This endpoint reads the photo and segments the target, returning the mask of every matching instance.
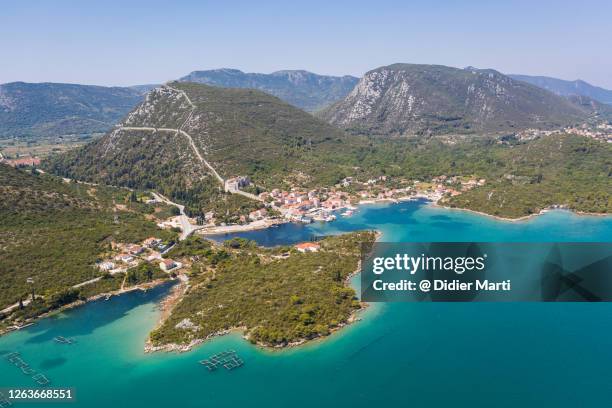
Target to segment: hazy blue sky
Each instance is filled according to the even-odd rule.
[[[231,67],[250,72],[270,72],[282,69],[304,69],[323,74],[350,74],[358,76],[375,67],[397,62],[442,64],[459,67],[471,65],[482,68],[493,68],[502,72],[553,76],[568,79],[579,78],[612,89],[612,1],[495,1],[346,1],[268,2],[255,0],[249,1],[99,1],[0,1],[0,83],[20,80],[32,82],[50,81],[110,85],[157,83],[176,78],[195,70]]]

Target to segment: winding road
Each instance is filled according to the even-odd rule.
[[[196,109],[196,106],[184,91],[165,84],[165,87],[174,91],[185,98],[191,108],[187,117],[183,123],[178,129],[168,128],[142,127],[136,127],[124,126],[118,127],[118,129],[129,130],[161,132],[171,132],[185,136],[188,140],[191,148],[200,162],[206,166],[223,187],[225,192],[241,195],[253,200],[264,202],[261,198],[253,194],[229,187],[224,179],[219,174],[216,170],[202,155],[196,145],[192,137],[185,131],[183,129],[188,123]],[[173,203],[166,199],[168,203],[178,206],[178,204]],[[183,208],[180,214],[184,214]]]
[[[194,232],[199,229],[205,228],[202,226],[194,225],[189,222],[189,217],[185,214],[183,205],[170,201],[169,199],[158,193],[153,192],[151,193],[155,198],[156,200],[160,201],[178,208],[180,212],[178,219],[181,226],[182,231],[180,237],[179,235],[179,240],[184,240]]]

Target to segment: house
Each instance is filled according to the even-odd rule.
[[[138,245],[129,245],[127,249],[128,249],[129,254],[133,255],[137,255],[142,253],[144,250],[144,248]]]
[[[310,242],[306,242],[304,243],[296,244],[295,247],[298,251],[303,253],[310,252],[316,252],[320,249],[320,245],[317,243]]]
[[[115,264],[114,263],[109,261],[107,261],[100,263],[98,266],[100,270],[107,271],[111,270],[115,268]]]
[[[12,159],[8,159],[4,160],[5,163],[13,167],[17,167],[36,166],[40,165],[41,160],[37,157],[23,157],[25,158]]]
[[[267,214],[267,210],[264,208],[250,212],[249,215],[249,219],[254,221],[257,220],[263,219]]]
[[[178,266],[176,262],[171,259],[163,259],[159,264],[160,268],[164,271],[166,271],[166,272],[176,268]]]
[[[146,258],[147,261],[153,261],[157,259],[161,259],[161,255],[159,252],[155,251],[151,251],[149,255]]]
[[[226,191],[229,191],[238,190],[243,187],[246,187],[250,185],[250,178],[247,176],[238,176],[240,177],[236,177],[228,179],[225,183],[225,187]]]
[[[130,254],[122,253],[124,254],[120,254],[115,257],[115,260],[120,261],[127,263],[131,262],[135,259]]]
[[[158,238],[152,237],[150,237],[143,241],[143,245],[148,246],[146,247],[152,248],[156,246],[162,242],[162,240]]]

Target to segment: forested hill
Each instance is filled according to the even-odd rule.
[[[48,308],[56,307],[55,301],[72,286],[99,276],[101,272],[93,267],[101,254],[107,251],[111,242],[138,242],[152,235],[162,237],[175,237],[174,233],[159,230],[153,221],[146,220],[142,206],[129,201],[130,194],[129,190],[66,182],[57,177],[13,168],[0,163],[0,266],[0,310],[26,297],[32,290],[26,279],[33,278],[37,295],[44,296],[45,300],[36,305],[37,310],[27,309],[24,313],[39,314]],[[0,329],[2,329],[3,317],[0,312]],[[95,288],[88,287],[89,294]]]
[[[199,161],[193,147],[208,161],[224,179],[241,175],[249,175],[256,184],[266,187],[279,186],[285,183],[332,185],[342,178],[343,171],[355,164],[351,150],[367,143],[359,138],[354,138],[316,118],[264,92],[248,89],[228,89],[193,83],[176,82],[154,90],[146,96],[146,100],[130,113],[120,125],[102,138],[84,147],[53,158],[46,165],[49,170],[68,177],[115,185],[156,189],[188,204],[196,212],[207,208],[219,198],[219,184],[205,165]],[[193,139],[193,146],[186,135],[169,130],[180,128]]]
[[[115,123],[141,102],[149,86],[129,88],[121,87],[110,87],[55,83],[34,83],[14,82],[0,85],[0,137],[28,137],[32,138],[78,134],[89,134],[105,132]]]
[[[574,104],[565,98],[521,81],[517,81],[494,70],[460,69],[436,65],[394,64],[367,72],[351,93],[343,100],[320,112],[320,117],[337,126],[358,133],[386,135],[425,135],[450,133],[459,134],[475,134],[511,132],[526,128],[558,128],[586,118],[594,113],[592,107]]]
[[[236,69],[218,69],[205,71],[195,71],[180,79],[180,81],[201,83],[209,85],[230,88],[248,88],[257,89],[278,97],[290,104],[310,112],[318,110],[331,104],[345,97],[358,82],[358,78],[346,75],[341,77],[320,75],[301,70],[286,70],[274,72],[270,74],[252,73],[245,73]]]
[[[300,187],[331,187],[349,175],[364,181],[386,174],[393,180],[427,180],[440,175],[484,178],[488,181],[482,192],[499,181],[506,191],[527,192],[531,188],[549,189],[550,195],[536,194],[524,205],[518,200],[505,199],[504,207],[493,208],[481,200],[462,202],[459,206],[512,216],[533,212],[552,204],[566,204],[575,210],[609,212],[610,208],[605,193],[610,186],[609,145],[582,137],[556,135],[528,142],[517,140],[507,143],[495,138],[454,137],[450,138],[396,138],[349,135],[263,92],[245,89],[225,89],[198,84],[177,82],[154,90],[118,127],[104,137],[81,148],[52,158],[45,165],[46,169],[62,176],[108,184],[157,190],[185,204],[190,213],[243,214],[261,204],[237,195],[223,192],[221,184],[197,157],[194,147],[223,179],[241,175],[249,176],[260,189]],[[561,146],[566,155],[557,153]],[[524,159],[516,162],[519,153]]]

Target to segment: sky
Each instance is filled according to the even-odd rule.
[[[567,0],[495,1],[400,1],[374,0],[293,2],[289,1],[130,1],[0,0],[0,83],[16,81],[35,82],[59,82],[122,86],[163,82],[183,76],[192,71],[228,67],[250,72],[267,73],[283,69],[303,69],[320,74],[360,76],[369,70],[396,62],[439,64],[460,67],[492,68],[502,72],[550,76],[571,80],[579,78],[596,85],[612,89],[612,1]]]

